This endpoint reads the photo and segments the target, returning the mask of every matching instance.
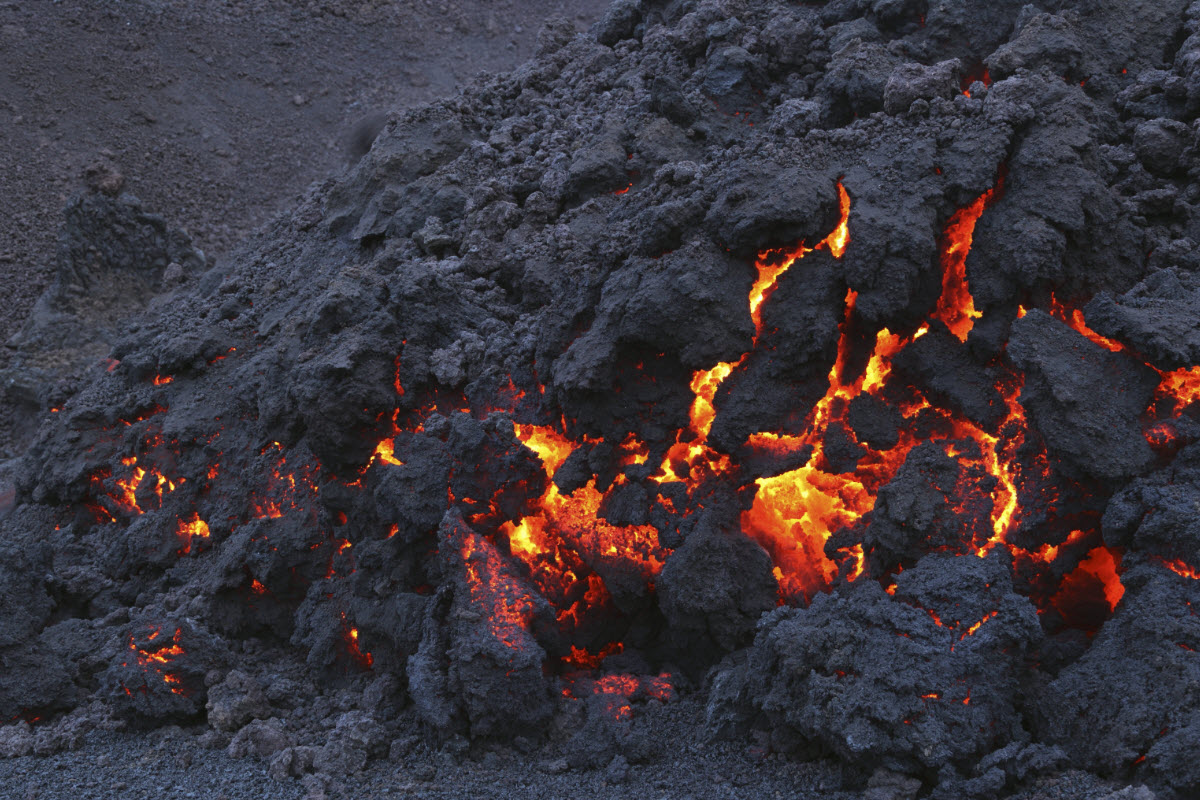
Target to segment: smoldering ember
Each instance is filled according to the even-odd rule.
[[[8,757],[72,750],[90,730],[180,728],[209,745],[260,760],[264,780],[344,775],[414,747],[453,750],[469,761],[497,751],[571,772],[650,768],[682,743],[654,738],[655,720],[681,704],[703,709],[688,737],[749,747],[767,771],[813,761],[839,777],[826,789],[882,797],[1067,797],[1044,788],[1067,770],[1092,775],[1088,797],[1198,797],[1200,785],[1200,387],[1200,150],[1200,2],[1131,0],[839,0],[808,4],[730,0],[618,0],[588,34],[555,22],[540,32],[537,57],[508,75],[481,77],[457,96],[391,117],[366,155],[346,174],[324,181],[215,268],[178,232],[103,181],[68,206],[57,279],[22,335],[18,356],[31,369],[72,350],[72,321],[96,296],[159,295],[73,378],[49,383],[0,533],[0,747]]]

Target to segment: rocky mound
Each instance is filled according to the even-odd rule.
[[[390,121],[352,172],[311,188],[302,206],[262,230],[231,263],[187,281],[164,306],[128,330],[41,429],[0,532],[0,711],[11,753],[73,741],[81,725],[208,725],[207,741],[269,760],[274,776],[352,771],[421,735],[461,750],[501,742],[555,748],[575,769],[653,760],[667,743],[648,738],[642,718],[681,693],[708,693],[712,733],[753,738],[772,752],[840,760],[849,787],[887,773],[946,797],[997,796],[1068,765],[1186,797],[1200,788],[1185,755],[1197,742],[1194,660],[1200,632],[1189,609],[1200,561],[1186,508],[1198,482],[1194,293],[1200,223],[1192,123],[1200,106],[1200,11],[1182,2],[994,3],[840,0],[822,4],[617,1],[589,36],[551,24],[530,64]]]

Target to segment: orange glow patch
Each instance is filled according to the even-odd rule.
[[[470,603],[486,615],[491,635],[512,650],[522,650],[527,636],[527,631],[534,614],[534,603],[528,593],[508,572],[499,553],[491,543],[477,534],[471,533],[465,538],[461,552],[466,568],[466,580],[470,590]]]
[[[547,476],[552,477],[574,450],[576,445],[551,427],[515,424],[514,429],[518,439],[541,459]]]
[[[200,519],[198,513],[193,513],[189,519],[182,519],[178,520],[177,534],[183,544],[179,554],[184,556],[190,552],[193,540],[197,538],[204,539],[210,538],[210,530],[208,525],[204,520]]]
[[[621,654],[625,648],[622,643],[617,642],[606,645],[597,653],[593,654],[585,649],[572,645],[570,655],[564,658],[564,664],[577,669],[599,669],[604,659],[611,655]]]
[[[1178,559],[1172,560],[1161,559],[1160,562],[1166,568],[1180,576],[1195,580],[1200,580],[1200,571],[1183,561]]]
[[[377,460],[390,465],[399,466],[403,466],[403,462],[394,457],[394,440],[390,437],[379,442],[373,454],[369,464]]]
[[[974,229],[983,212],[1002,187],[1002,182],[996,187],[987,191],[969,206],[958,211],[952,216],[946,227],[941,248],[941,261],[943,273],[942,292],[932,318],[942,321],[960,340],[965,342],[976,320],[983,314],[976,310],[969,289],[966,274],[966,262],[973,240]]]
[[[1083,530],[1075,530],[1070,533],[1065,541],[1060,545],[1056,546],[1045,544],[1036,552],[1031,553],[1032,557],[1047,564],[1053,563],[1057,558],[1062,549],[1071,546],[1084,539],[1088,536],[1088,532]]]
[[[177,675],[167,672],[166,668],[178,657],[186,653],[180,642],[182,630],[177,628],[169,644],[153,649],[139,649],[133,637],[129,639],[128,648],[134,655],[137,665],[147,671],[159,675],[172,693],[180,695],[190,694]],[[160,636],[160,629],[155,628],[147,637],[147,641],[155,641]],[[127,661],[122,666],[129,666]]]
[[[814,248],[809,248],[802,242],[791,250],[770,250],[760,253],[755,264],[758,274],[749,296],[750,313],[755,326],[755,341],[762,333],[761,306],[774,290],[781,276],[790,269],[792,265],[814,249],[826,247],[836,259],[842,257],[850,240],[848,224],[851,202],[849,194],[839,180],[837,184],[841,217],[835,229]]]
[[[649,446],[636,437],[635,433],[630,432],[617,448],[622,453],[618,461],[618,466],[625,467],[645,464],[648,460],[650,452]]]
[[[565,697],[579,697],[581,687],[585,694],[590,694],[604,699],[603,708],[607,715],[616,720],[627,720],[633,716],[632,700],[654,700],[660,702],[669,702],[675,695],[669,674],[664,673],[658,676],[641,676],[629,674],[616,674],[606,675],[592,681],[571,682],[562,690]]]
[[[1062,321],[1094,343],[1112,352],[1120,352],[1126,349],[1122,343],[1102,336],[1090,328],[1086,323],[1083,313],[1080,309],[1069,309],[1058,301],[1052,293],[1050,314]]]
[[[1200,399],[1200,366],[1163,373],[1161,381],[1155,392],[1156,403],[1168,399],[1174,404],[1174,416],[1178,417],[1186,407]]]
[[[346,641],[348,650],[352,659],[364,669],[370,669],[373,665],[373,658],[372,654],[361,649],[359,642],[359,629],[351,627],[348,632]]]
[[[1103,601],[1109,614],[1114,611],[1125,591],[1119,576],[1120,554],[1110,548],[1102,546],[1093,549],[1077,567],[1064,578],[1057,592],[1052,599],[1053,604],[1068,621],[1083,619],[1092,627],[1098,627],[1087,617],[1086,606]]]

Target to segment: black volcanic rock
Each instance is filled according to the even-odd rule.
[[[861,394],[850,403],[847,415],[847,421],[854,433],[857,440],[875,449],[886,450],[895,446],[899,440],[899,427],[903,419],[898,410],[871,394]]]
[[[1200,281],[1195,274],[1174,268],[1170,268],[1152,274],[1128,292],[1115,297],[1102,292],[1087,305],[1085,312],[1088,325],[1102,335],[1127,344],[1137,353],[1159,368],[1171,370],[1190,367],[1200,361]]]
[[[1200,686],[1200,663],[1193,652],[1200,648],[1200,626],[1190,608],[1200,601],[1200,582],[1174,574],[1163,566],[1148,564],[1125,576],[1126,593],[1114,617],[1105,625],[1085,655],[1037,692],[1034,712],[1040,735],[1063,745],[1074,762],[1102,774],[1132,775],[1184,796],[1195,788],[1196,773],[1181,759],[1181,751],[1195,746],[1194,711],[1197,691]]]
[[[1009,42],[996,50],[986,61],[988,68],[998,80],[1011,76],[1019,69],[1034,70],[1042,66],[1057,75],[1071,76],[1076,72],[1082,57],[1082,47],[1072,24],[1063,16],[1045,13],[1028,13],[1026,9],[1032,10],[1032,6],[1026,6],[1017,22],[1018,31]]]
[[[1149,404],[1158,381],[1154,372],[1128,355],[1109,352],[1043,311],[1033,310],[1014,324],[1008,352],[1014,363],[1027,372],[1021,400],[1052,451],[1078,465],[1085,472],[1102,480],[1116,481],[1130,478],[1146,470],[1155,458],[1141,432],[1140,416]]]
[[[785,245],[798,241],[818,241],[834,228],[838,219],[836,184],[837,173],[830,169],[822,170],[789,166],[778,162],[756,159],[736,162],[726,166],[728,180],[724,181],[705,220],[718,240],[738,258],[752,257],[767,244]]]
[[[450,585],[454,587],[431,608],[419,649],[409,660],[410,693],[423,720],[444,735],[462,729],[477,735],[507,735],[535,733],[551,714],[549,687],[540,667],[545,655],[535,639],[514,620],[526,615],[545,615],[549,609],[537,603],[519,578],[507,572],[494,548],[455,515],[448,514],[439,532],[439,554],[454,577]],[[489,619],[494,601],[503,604],[508,613]]]
[[[1200,505],[1200,446],[1194,444],[1180,451],[1169,467],[1134,481],[1114,495],[1105,512],[1102,521],[1104,539],[1110,546],[1135,547],[1140,552],[1151,554],[1170,561],[1182,560],[1186,564],[1200,564],[1200,521],[1195,512]]]
[[[990,492],[995,482],[994,478],[969,461],[948,456],[945,442],[926,442],[911,450],[893,479],[880,489],[872,511],[863,520],[863,526],[834,537],[832,547],[848,547],[850,538],[862,542],[873,572],[883,572],[901,562],[914,563],[925,553],[939,549],[962,551],[973,542],[978,546],[991,537],[990,518],[992,510]],[[970,457],[971,442],[952,442],[956,449]]]
[[[665,567],[658,586],[663,612],[671,626],[676,645],[684,652],[701,654],[706,660],[744,645],[751,639],[759,617],[775,606],[777,587],[766,552],[729,523],[721,524],[711,512],[704,517]]]
[[[995,371],[981,365],[969,355],[966,345],[959,341],[942,323],[936,322],[930,326],[929,332],[904,349],[892,362],[897,375],[909,384],[917,386],[939,405],[950,408],[986,429],[992,430],[1007,413],[1003,398],[997,388],[1001,378]]]
[[[921,99],[929,102],[936,98],[951,100],[959,90],[958,74],[962,66],[955,60],[950,60],[928,67],[918,64],[906,64],[898,66],[892,73],[887,82],[884,93],[884,109],[887,113],[895,115],[909,110],[915,100]]]
[[[709,725],[720,727],[726,714],[737,712],[739,702],[747,704],[769,733],[774,748],[807,752],[830,750],[865,772],[882,762],[915,775],[953,765],[969,770],[983,756],[1015,737],[1020,740],[1019,686],[1013,680],[999,678],[994,664],[1019,660],[1025,649],[1039,640],[1041,634],[1033,604],[1013,593],[1003,558],[962,559],[934,554],[905,574],[893,598],[872,581],[854,585],[832,595],[819,595],[808,609],[779,609],[764,618],[748,661],[722,680],[722,694],[710,701]]]

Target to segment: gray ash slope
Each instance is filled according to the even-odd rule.
[[[1200,108],[1200,9],[1181,2],[986,3],[855,0],[817,5],[619,1],[590,36],[551,24],[528,65],[391,120],[353,172],[312,187],[301,206],[258,232],[221,271],[184,275],[42,428],[22,467],[16,505],[0,523],[0,715],[7,754],[70,748],[88,726],[189,725],[280,778],[354,773],[375,757],[405,758],[417,736],[455,750],[549,747],[572,770],[652,763],[664,752],[651,721],[680,692],[708,696],[708,730],[784,755],[834,758],[849,788],[871,780],[902,797],[924,786],[944,797],[997,797],[1071,766],[1182,798],[1200,789],[1192,754],[1200,736],[1200,626],[1192,616],[1200,543],[1191,522],[1198,432],[1179,383],[1194,375],[1200,209],[1192,122]],[[824,480],[856,474],[899,446],[902,456],[859,512],[845,493],[828,543],[788,544],[756,528],[760,494],[813,459]],[[976,315],[941,310],[953,288],[948,226],[976,206],[964,275]],[[823,242],[791,265],[751,314],[760,253]],[[864,391],[862,376],[883,328],[905,345],[887,382]],[[810,410],[830,394],[831,374],[860,393],[812,442]],[[1011,475],[978,447],[1012,439],[1014,375],[1024,424]],[[707,427],[697,422],[698,375],[724,363]],[[791,435],[804,444],[783,453],[748,446],[755,433]],[[993,543],[1007,490],[1020,508]],[[848,246],[835,244],[846,193]]]

